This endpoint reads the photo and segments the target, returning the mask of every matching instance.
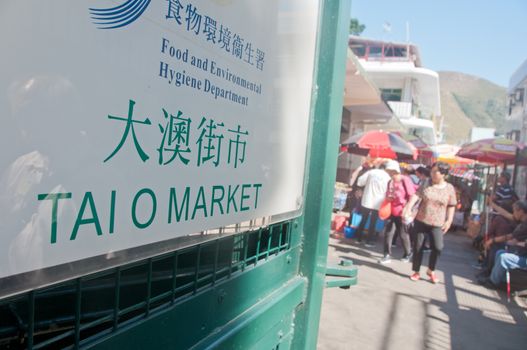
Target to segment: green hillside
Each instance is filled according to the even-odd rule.
[[[498,132],[502,131],[507,110],[507,105],[506,88],[495,84],[487,80],[473,76],[461,73],[444,71],[439,73],[440,78],[441,98],[442,115],[444,116],[444,128],[445,142],[456,144],[466,142],[470,135],[470,130],[473,126],[482,127],[496,128]]]

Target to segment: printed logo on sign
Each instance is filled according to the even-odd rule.
[[[111,29],[123,27],[137,20],[143,13],[149,5],[151,0],[129,0],[118,6],[104,9],[90,8],[90,13],[92,19],[99,29]]]

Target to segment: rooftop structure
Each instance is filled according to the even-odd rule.
[[[423,67],[419,51],[416,45],[408,43],[385,42],[377,40],[368,39],[350,35],[349,46],[369,76],[381,90],[382,95],[387,101],[396,102],[410,103],[410,106],[396,108],[395,113],[401,118],[413,116],[427,118],[441,115],[439,88],[439,78],[437,72]]]
[[[353,36],[349,36],[349,47],[358,59],[361,66],[372,81],[380,90],[382,99],[387,102],[397,118],[413,133],[422,138],[430,145],[436,145],[436,134],[433,121],[441,115],[440,101],[439,78],[437,72],[423,67],[418,47],[410,43],[389,42]]]

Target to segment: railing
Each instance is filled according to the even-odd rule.
[[[398,118],[408,118],[412,117],[412,103],[410,102],[406,102],[388,101],[388,104],[394,113]]]
[[[143,320],[161,311],[169,309],[203,291],[211,288],[221,281],[231,278],[272,258],[282,252],[289,250],[291,245],[291,223],[289,221],[253,231],[216,239],[208,242],[131,264],[125,265],[95,274],[81,277],[53,286],[33,291],[7,299],[0,300],[0,348],[13,349],[77,349],[108,336],[124,327]]]

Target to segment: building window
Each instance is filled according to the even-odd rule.
[[[380,89],[381,91],[381,96],[383,100],[388,101],[393,101],[400,102],[402,98],[402,89]]]
[[[524,98],[524,93],[525,89],[523,88],[517,88],[515,91],[514,97],[515,101],[516,102],[520,105],[523,106]]]
[[[394,50],[394,57],[407,57],[407,48],[405,47],[395,47]]]
[[[388,45],[384,47],[384,57],[387,58],[406,58],[407,56],[407,48],[405,47],[396,46],[392,45]]]
[[[369,52],[368,56],[374,58],[381,58],[382,56],[382,46],[369,46]]]
[[[351,49],[354,54],[358,57],[364,57],[366,53],[366,45],[361,43],[352,43],[351,45]]]
[[[521,133],[520,130],[512,130],[506,134],[506,138],[507,138],[514,141],[519,142],[520,140]]]

